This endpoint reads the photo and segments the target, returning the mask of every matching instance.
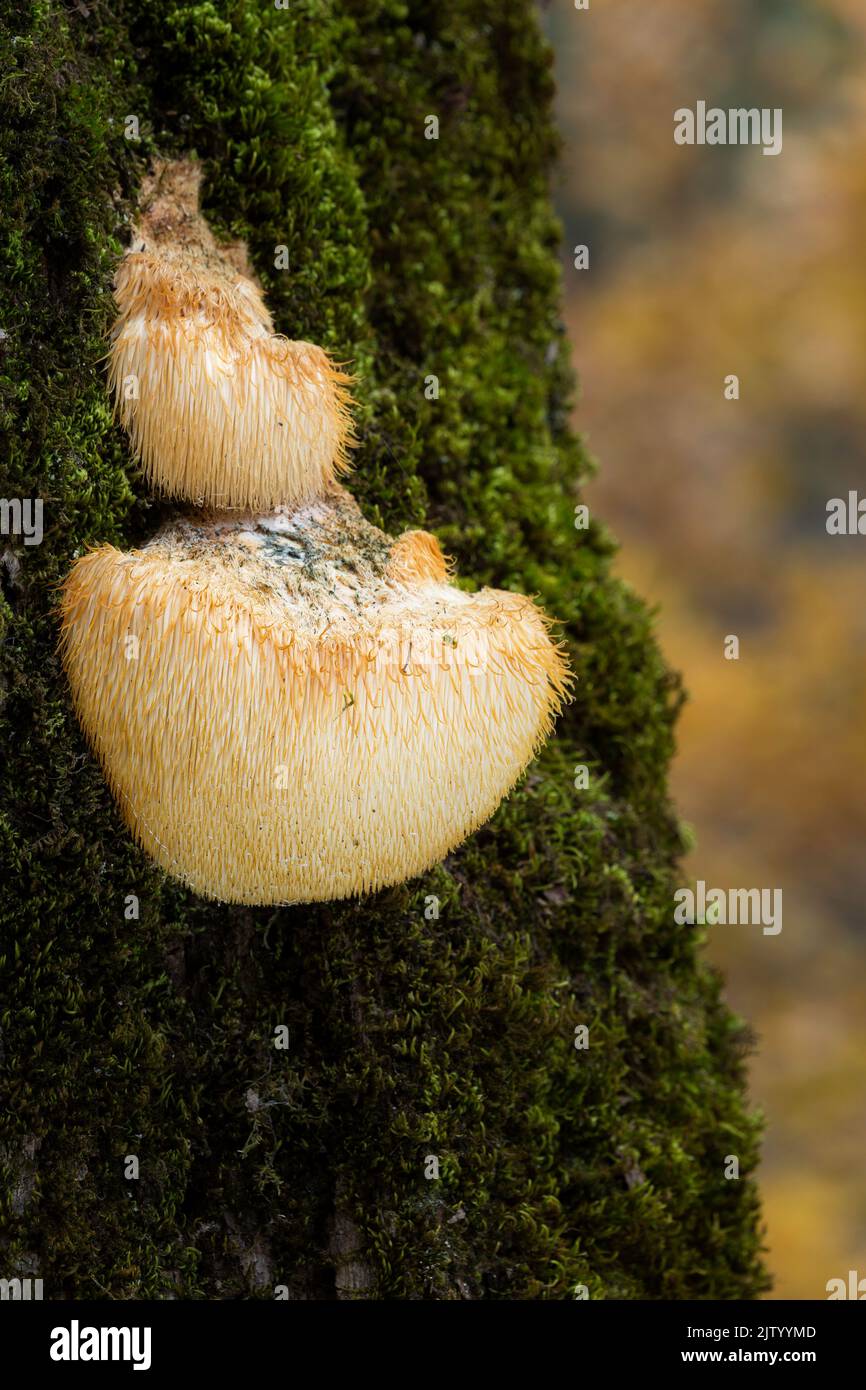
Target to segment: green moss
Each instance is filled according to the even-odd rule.
[[[557,228],[548,200],[550,63],[528,1],[448,0],[435,8],[389,0],[299,1],[283,12],[263,4],[123,0],[67,13],[43,3],[3,29],[0,168],[3,272],[0,409],[7,446],[2,495],[44,498],[46,538],[6,567],[3,656],[0,989],[4,1110],[0,1187],[4,1272],[38,1270],[52,1295],[269,1297],[281,1282],[297,1297],[568,1298],[577,1282],[601,1298],[741,1298],[763,1289],[755,1182],[757,1125],[743,1101],[744,1029],[726,1010],[693,932],[672,925],[672,896],[682,839],[665,790],[679,690],[660,658],[645,606],[609,574],[611,543],[601,527],[575,531],[572,512],[590,463],[567,427],[572,384],[558,311]],[[146,159],[156,151],[196,150],[207,162],[206,209],[217,228],[248,239],[282,331],[322,342],[359,372],[361,440],[352,487],[370,520],[391,528],[430,524],[469,580],[536,593],[561,622],[580,682],[555,738],[493,821],[427,878],[358,903],[255,912],[204,903],[154,871],[130,842],[78,731],[55,652],[54,587],[84,545],[139,540],[163,510],[148,500],[109,412],[100,360],[111,315],[110,279]],[[725,1154],[739,1155],[741,1181],[723,1179]],[[590,766],[590,790],[574,790],[574,764]],[[139,1181],[124,1178],[124,1155],[140,1157]],[[127,115],[138,115],[142,140],[123,138]],[[275,246],[289,247],[290,272],[274,269]],[[579,1023],[590,1026],[589,1050],[572,1046]],[[273,1048],[276,1025],[290,1027],[289,1049]],[[439,1156],[439,1181],[424,1178],[426,1155]],[[439,116],[439,140],[424,139],[426,116]],[[129,895],[139,898],[140,920],[125,919]],[[439,399],[425,398],[427,376],[439,377]]]

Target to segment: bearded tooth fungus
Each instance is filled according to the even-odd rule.
[[[62,649],[77,711],[132,833],[159,864],[204,896],[250,904],[320,901],[359,894],[407,879],[434,865],[493,813],[551,728],[570,678],[541,611],[526,597],[488,589],[470,595],[452,586],[436,539],[417,530],[394,540],[365,521],[351,496],[336,486],[305,508],[281,507],[264,514],[204,513],[174,519],[141,549],[125,554],[107,544],[78,560],[64,587]]]
[[[360,894],[410,878],[435,864],[492,814],[550,730],[571,678],[542,613],[525,597],[487,589],[471,595],[455,587],[435,537],[413,530],[395,540],[366,522],[353,499],[336,481],[352,439],[346,378],[319,347],[278,338],[242,248],[218,247],[198,208],[200,170],[191,160],[159,165],[146,184],[136,239],[115,275],[118,315],[110,353],[110,385],[134,448],[156,490],[218,509],[176,517],[142,548],[126,554],[107,544],[78,560],[63,586],[61,648],[79,718],[131,831],[156,862],[204,896],[250,904],[320,901]]]
[[[115,275],[115,298],[118,309],[109,356],[109,383],[120,418],[151,487],[167,496],[221,508],[267,508],[311,500],[344,469],[352,440],[347,377],[318,346],[279,337],[241,248],[219,247],[198,208],[201,170],[192,160],[159,164],[145,185],[135,236]]]

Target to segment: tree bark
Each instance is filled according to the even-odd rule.
[[[418,1299],[741,1298],[764,1288],[754,1171],[758,1126],[744,1104],[745,1029],[727,1010],[694,930],[672,922],[682,836],[665,788],[680,690],[657,651],[647,608],[610,573],[612,543],[600,524],[576,530],[573,512],[591,464],[568,426],[572,385],[559,309],[558,234],[547,187],[556,144],[550,118],[550,60],[529,1],[445,0],[434,6],[391,0],[303,1],[284,11],[250,0],[195,4],[145,0],[64,6],[4,7],[1,162],[3,497],[44,501],[43,543],[2,536],[2,934],[0,938],[2,1276],[42,1276],[47,1297]],[[469,581],[535,595],[559,621],[579,683],[554,737],[492,822],[425,878],[356,902],[275,910],[234,908],[198,899],[151,866],[126,833],[74,718],[57,653],[56,586],[88,545],[141,543],[169,509],[148,497],[112,417],[102,360],[112,313],[111,280],[150,159],[190,152],[206,161],[204,209],[220,236],[246,239],[280,331],[321,344],[356,371],[360,440],[349,485],[370,520],[392,531],[427,525]],[[739,1156],[740,1180],[725,1180],[727,1155]],[[277,1026],[289,1027],[288,1049],[273,1047]],[[275,268],[276,247],[288,247],[289,271]]]

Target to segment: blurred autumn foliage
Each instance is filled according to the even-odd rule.
[[[708,928],[708,951],[727,974],[729,999],[758,1033],[751,1088],[769,1123],[762,1184],[776,1297],[824,1298],[827,1279],[866,1272],[866,852],[866,537],[830,537],[825,528],[827,501],[857,488],[866,496],[866,272],[866,7],[861,0],[627,0],[576,11],[571,0],[554,0],[542,13],[555,50],[563,149],[559,202],[568,250],[584,242],[591,251],[588,271],[565,259],[566,311],[583,393],[575,421],[603,466],[586,500],[622,541],[619,571],[659,608],[658,629],[667,658],[683,674],[691,697],[680,723],[674,795],[697,840],[686,871],[716,887],[782,887],[785,928],[774,938],[749,925]],[[675,146],[673,112],[701,99],[718,106],[783,108],[784,148],[775,159],[752,147]],[[723,659],[727,634],[740,637],[740,661]],[[740,400],[724,399],[725,376],[739,376]]]

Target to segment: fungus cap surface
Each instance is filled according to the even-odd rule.
[[[210,515],[173,522],[140,551],[124,553],[106,545],[76,562],[63,593],[63,653],[78,713],[131,831],[157,862],[203,895],[245,904],[320,901],[368,892],[422,873],[491,816],[549,731],[570,679],[541,612],[525,597],[490,590],[468,595],[429,573],[439,546],[432,537],[397,543],[364,521],[349,495],[335,491],[309,507],[258,516]]]

